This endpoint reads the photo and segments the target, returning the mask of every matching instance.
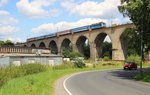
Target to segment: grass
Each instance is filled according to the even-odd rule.
[[[142,81],[148,83],[150,83],[150,71],[146,71],[148,72],[143,72],[143,76],[142,76],[139,74],[138,74],[133,78],[138,81]],[[150,67],[150,63],[144,63],[143,66],[145,68]]]
[[[72,67],[67,64],[68,65],[55,66],[57,67],[53,68],[50,67],[47,71],[36,74],[33,74],[16,78],[10,80],[5,83],[0,89],[0,95],[54,95],[54,85],[57,79],[58,79],[68,74],[70,74],[78,72],[93,70],[111,69],[118,68],[122,68],[122,64],[120,63],[113,62],[113,64],[108,64],[104,62],[105,63],[97,63],[93,68],[93,66],[80,69],[78,68],[69,68]],[[150,65],[146,64],[145,65],[146,67],[150,66]]]
[[[0,91],[0,95],[52,95],[53,93],[53,87],[55,80],[62,76],[66,74],[68,74],[72,72],[76,72],[72,69],[68,70],[64,70],[48,71],[37,74],[30,75],[18,78],[13,79],[9,81],[3,86],[2,87]]]
[[[106,69],[119,68],[123,65],[120,65],[116,64],[118,65],[106,66],[98,65],[94,68],[92,67],[88,67],[80,69],[79,68],[63,69],[58,70],[56,69],[57,70],[50,69],[47,71],[41,73],[29,75],[17,78],[12,79],[10,80],[0,88],[0,95],[54,95],[54,85],[56,81],[56,80],[65,75],[69,74],[83,71],[95,70]]]
[[[145,82],[150,83],[150,71],[148,72],[143,72],[143,76],[142,76],[139,74],[138,74],[134,77],[137,81],[141,81]]]

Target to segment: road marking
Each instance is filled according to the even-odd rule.
[[[110,69],[106,69],[102,70],[99,70],[87,71],[76,73],[71,75],[64,80],[63,85],[64,88],[68,94],[69,95],[73,95],[68,89],[66,86],[66,84],[67,80],[76,75],[77,75],[85,73],[93,72],[102,71],[109,71]],[[122,70],[120,69],[112,69],[113,70]]]

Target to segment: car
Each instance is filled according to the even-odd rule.
[[[130,70],[135,69],[136,71],[137,67],[137,64],[134,62],[125,62],[124,67],[123,65],[124,70],[129,69]]]

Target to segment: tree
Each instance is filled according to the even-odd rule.
[[[111,59],[112,57],[112,43],[110,42],[105,41],[107,42],[103,42],[102,47],[102,53],[103,57],[107,57]]]
[[[123,13],[124,16],[128,16],[132,21],[135,25],[138,31],[139,32],[143,31],[143,34],[144,46],[147,46],[147,50],[150,50],[150,27],[149,29],[150,21],[150,0],[121,0],[121,6],[118,7],[121,13]]]
[[[63,57],[73,59],[79,57],[83,57],[83,55],[78,52],[74,51],[71,49],[63,49],[63,53],[62,51]]]
[[[129,28],[127,29],[123,32],[121,36],[121,40],[122,46],[126,52],[124,52],[125,54],[126,59],[128,57],[126,56],[135,55],[140,55],[140,42],[139,44],[140,40],[140,36],[138,32],[137,33],[136,29],[133,29]]]
[[[84,55],[86,59],[90,58],[90,45],[89,44],[85,44],[84,47]]]
[[[5,40],[7,41],[0,41],[0,46],[14,46],[14,43],[9,40]]]

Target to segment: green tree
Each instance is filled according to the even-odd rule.
[[[140,55],[140,42],[139,44],[140,40],[140,36],[138,32],[137,33],[136,29],[133,29],[129,28],[125,30],[121,36],[122,49],[123,47],[124,49],[123,50],[127,51],[125,52],[125,56],[127,59],[127,56],[134,55],[138,55],[136,54]]]
[[[71,50],[73,49],[63,49],[63,53],[62,51],[63,57],[64,57],[72,59],[79,57],[83,57],[83,55],[78,52],[74,51]]]
[[[112,44],[113,43],[109,42],[105,41],[107,42],[103,42],[102,47],[102,52],[103,58],[106,57],[110,58],[111,60],[112,56]]]
[[[149,29],[150,21],[150,0],[121,0],[121,4],[123,5],[119,6],[119,9],[122,14],[123,13],[124,16],[128,16],[132,21],[135,25],[138,31],[138,32],[143,31],[144,45],[147,46],[147,50],[150,50],[150,27]]]
[[[68,58],[70,58],[70,52],[72,52],[72,50],[68,49],[63,49],[63,53],[62,51],[63,57]]]
[[[90,45],[89,44],[85,44],[84,47],[84,55],[86,59],[90,58]]]
[[[12,41],[8,40],[4,41],[0,41],[0,46],[14,46],[14,43]]]
[[[0,46],[3,46],[4,45],[4,41],[0,41]]]

